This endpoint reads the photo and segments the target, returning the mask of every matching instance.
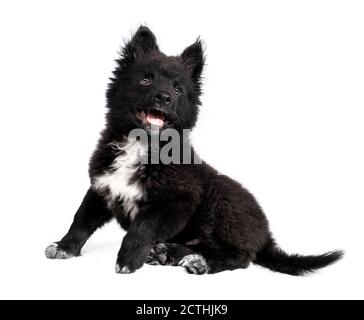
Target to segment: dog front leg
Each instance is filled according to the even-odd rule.
[[[104,199],[90,188],[87,192],[80,206],[75,215],[74,220],[67,234],[58,242],[52,244],[47,247],[45,253],[47,258],[52,259],[66,259],[80,255],[81,249],[87,240],[97,228],[101,227],[105,223],[109,221],[112,217],[111,213],[107,207]]]
[[[158,206],[152,206],[147,209],[140,212],[136,217],[124,238],[119,252],[115,269],[116,273],[131,273],[142,267],[146,261],[153,245],[159,242],[167,241],[182,231],[194,210],[193,201],[177,201],[173,203],[164,204],[162,208]]]

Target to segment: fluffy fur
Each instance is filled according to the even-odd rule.
[[[197,274],[212,273],[246,267],[252,262],[276,271],[294,275],[301,275],[326,266],[338,260],[343,254],[338,251],[316,256],[288,255],[276,246],[269,230],[267,219],[254,197],[237,182],[224,175],[219,175],[216,170],[204,162],[200,164],[141,164],[139,160],[143,153],[150,155],[150,147],[128,141],[127,136],[131,130],[138,128],[152,134],[148,116],[163,122],[162,130],[173,128],[179,131],[193,128],[196,122],[200,104],[201,78],[205,59],[201,41],[197,41],[187,48],[178,56],[167,56],[160,51],[154,34],[147,27],[140,27],[133,37],[125,46],[117,62],[117,66],[107,92],[107,122],[97,147],[90,161],[89,170],[91,184],[68,232],[63,239],[47,248],[46,257],[61,259],[79,255],[84,244],[94,231],[115,217],[127,233],[122,242],[115,269],[119,273],[132,273],[145,263],[165,265],[182,266],[189,272]]]

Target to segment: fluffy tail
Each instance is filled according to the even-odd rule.
[[[315,256],[312,255],[308,256],[296,255],[298,254],[289,255],[276,246],[277,245],[272,240],[263,250],[258,253],[255,261],[253,262],[274,271],[284,273],[296,276],[306,275],[307,274],[313,272],[318,269],[322,268],[334,263],[343,257],[343,251],[334,251]]]

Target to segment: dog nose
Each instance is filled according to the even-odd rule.
[[[159,92],[155,97],[155,102],[159,104],[160,105],[165,105],[167,106],[171,104],[171,95],[166,92]]]

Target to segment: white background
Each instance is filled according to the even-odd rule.
[[[0,137],[1,141],[0,262],[0,298],[203,299],[303,299],[363,298],[364,156],[363,146],[364,128],[364,9],[362,1],[155,1],[9,1],[0,3]],[[49,261],[44,258],[44,247],[64,235],[89,184],[87,170],[88,160],[104,123],[105,90],[120,46],[141,23],[147,23],[157,35],[162,50],[169,54],[179,53],[200,35],[205,40],[208,56],[200,120],[194,134],[195,146],[202,157],[221,171],[239,180],[255,194],[268,215],[273,232],[282,248],[291,253],[318,253],[338,248],[347,250],[343,261],[310,277],[298,278],[274,273],[258,267],[199,277],[186,274],[179,268],[146,266],[133,275],[114,275],[114,264],[123,233],[116,224],[111,224],[96,233],[85,247],[82,257],[66,261]]]

